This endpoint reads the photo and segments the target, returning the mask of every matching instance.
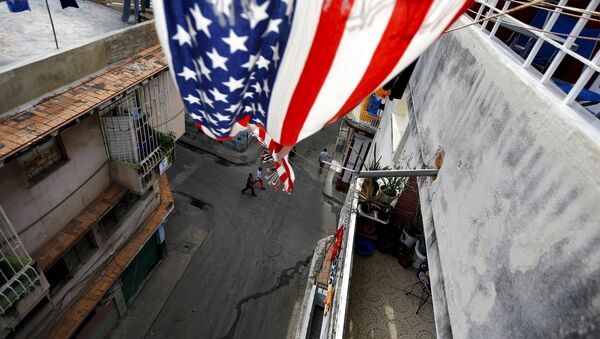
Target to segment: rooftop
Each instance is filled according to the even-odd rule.
[[[145,79],[167,69],[168,66],[160,46],[155,46],[124,60],[118,64],[82,83],[51,97],[44,98],[32,107],[10,116],[0,119],[0,161],[26,148],[33,143],[42,139],[86,114],[96,107],[140,83]]]
[[[9,12],[5,3],[0,4],[0,20],[3,24],[2,35],[0,35],[0,70],[10,67],[18,63],[22,63],[57,50],[54,39],[45,0],[29,0],[31,11],[16,13]],[[48,1],[57,36],[58,43],[61,50],[112,31],[129,26],[120,20],[120,13],[114,10],[90,1],[78,0],[77,2],[80,8],[70,8],[62,9],[59,1]]]

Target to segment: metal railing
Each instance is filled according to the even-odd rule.
[[[15,304],[27,294],[30,289],[34,287],[40,280],[39,274],[33,265],[33,261],[23,245],[14,228],[10,222],[2,207],[0,207],[0,279],[2,283],[0,287],[0,314],[4,314]]]
[[[137,168],[141,174],[144,188],[151,181],[152,171],[161,160],[172,153],[175,138],[172,133],[171,120],[169,116],[170,108],[170,84],[167,70],[134,88],[121,97],[100,108],[99,113],[103,132],[111,160],[126,164]]]
[[[359,126],[371,131],[376,131],[381,119],[381,115],[373,115],[363,108],[361,104],[353,109],[346,117],[352,121]]]
[[[477,23],[480,30],[490,39],[500,45],[505,45],[522,68],[530,70],[532,75],[537,78],[540,84],[554,88],[554,92],[566,105],[579,104],[600,119],[600,101],[595,98],[597,95],[600,100],[600,79],[596,80],[586,88],[593,76],[600,71],[600,53],[596,45],[600,37],[600,29],[587,27],[590,21],[599,22],[598,17],[590,18],[598,6],[600,0],[590,0],[585,10],[569,6],[568,0],[545,1],[530,6],[537,14],[525,23],[509,13]],[[467,13],[471,20],[478,21],[497,14],[504,13],[515,7],[528,3],[525,1],[490,0],[476,0],[476,4]],[[557,71],[566,66],[566,59],[570,63],[582,63],[583,69],[574,76],[578,79],[573,84],[556,78]],[[595,44],[584,53],[579,44]],[[504,34],[504,38],[499,36],[500,31]],[[559,21],[567,24],[556,25]],[[506,40],[506,32],[511,34]]]

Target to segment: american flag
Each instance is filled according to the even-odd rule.
[[[287,160],[287,154],[295,144],[346,114],[371,92],[389,80],[416,59],[464,10],[470,0],[192,0],[158,0],[155,5],[157,31],[188,113],[204,133],[217,140],[225,140],[248,128],[272,154],[283,189],[289,192],[293,186],[293,172]]]

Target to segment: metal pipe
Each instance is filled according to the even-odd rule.
[[[58,48],[59,50],[58,41],[57,43],[57,38],[55,30],[55,28],[51,14],[48,2],[49,1],[45,0],[46,5],[49,17],[51,24],[53,34],[57,50]]]
[[[365,171],[361,171],[356,173],[356,178],[373,178],[396,177],[413,177],[430,176],[434,176],[438,175],[439,169],[414,169],[412,170],[385,170]]]

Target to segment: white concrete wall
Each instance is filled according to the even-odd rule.
[[[412,154],[414,165],[433,165],[435,151],[441,147],[445,152],[445,159],[438,180],[420,179],[419,184],[431,265],[438,336],[460,338],[509,338],[600,337],[600,180],[600,122],[584,111],[566,107],[545,88],[538,85],[507,56],[502,54],[473,27],[445,36],[421,57],[407,89],[409,111],[414,128],[404,151]]]
[[[30,254],[62,228],[105,189],[108,187],[110,179],[107,156],[97,114],[84,119],[81,123],[76,124],[60,133],[69,160],[34,185],[29,184],[18,160],[14,160],[4,165],[0,170],[0,202],[26,248]]]

